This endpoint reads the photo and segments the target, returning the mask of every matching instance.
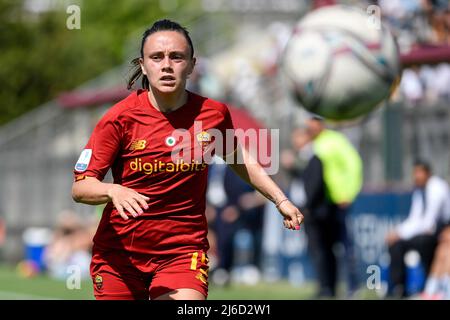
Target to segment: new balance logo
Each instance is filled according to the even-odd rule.
[[[133,141],[129,149],[131,151],[133,151],[144,150],[146,146],[146,140],[137,140]]]

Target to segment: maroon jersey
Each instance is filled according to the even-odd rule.
[[[215,153],[224,155],[236,149],[236,139],[225,139],[227,129],[233,129],[231,117],[225,104],[188,92],[188,102],[173,112],[164,113],[153,107],[148,98],[148,90],[139,90],[113,106],[97,124],[75,167],[75,181],[88,176],[102,180],[111,167],[114,182],[134,190],[150,198],[148,207],[141,216],[124,221],[110,201],[105,208],[94,241],[95,246],[107,250],[122,249],[136,253],[155,254],[176,254],[209,248],[207,237],[207,222],[205,216],[205,196],[206,192],[209,156]],[[216,144],[217,131],[223,135],[223,145]]]

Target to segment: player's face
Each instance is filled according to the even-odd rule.
[[[314,138],[321,133],[320,132],[323,130],[323,125],[321,121],[316,120],[312,119],[308,119],[306,123],[307,127],[307,131],[309,135],[313,138]]]
[[[162,93],[170,93],[185,89],[187,79],[189,75],[193,70],[195,63],[195,58],[191,58],[191,50],[187,41],[183,34],[176,31],[159,31],[147,37],[143,49],[144,56],[141,60],[141,66],[143,74],[147,76],[152,90],[156,90]]]
[[[309,143],[310,139],[310,136],[306,130],[302,129],[297,129],[295,130],[294,130],[291,137],[292,139],[292,144],[295,150],[301,150],[305,145]]]
[[[425,187],[426,184],[430,175],[427,170],[426,170],[421,166],[415,166],[413,172],[414,182],[416,186],[421,188]]]

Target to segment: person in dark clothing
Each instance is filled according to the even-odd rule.
[[[448,221],[448,217],[450,213],[450,188],[447,182],[442,178],[432,174],[431,166],[425,161],[421,160],[417,160],[414,166],[412,174],[413,175],[415,187],[412,196],[410,211],[408,217],[393,230],[388,233],[385,240],[389,248],[390,259],[391,257],[389,295],[396,298],[407,297],[409,294],[406,289],[406,268],[404,260],[405,254],[412,249],[419,253],[426,275],[429,274],[435,250],[438,240],[438,235],[444,226]]]
[[[298,159],[289,165],[289,161],[285,161],[284,165],[290,168],[290,173],[294,179],[300,180],[304,190],[304,202],[295,204],[300,207],[305,216],[305,230],[308,240],[308,251],[314,267],[318,281],[319,287],[317,298],[336,296],[338,265],[337,258],[334,253],[335,245],[341,242],[346,248],[349,242],[345,226],[345,214],[341,214],[339,206],[331,201],[327,194],[327,188],[324,177],[324,167],[322,161],[314,151],[312,143],[312,137],[306,129],[298,128],[292,132],[292,144]],[[353,279],[349,274],[349,281]],[[350,256],[345,256],[349,260]]]
[[[216,164],[211,167],[210,178],[211,188],[209,196],[216,199],[223,197],[223,200],[214,204],[217,210],[217,217],[214,223],[214,228],[216,231],[218,255],[219,259],[217,269],[223,269],[229,273],[235,263],[240,261],[235,261],[235,244],[234,239],[237,232],[243,228],[249,230],[252,235],[253,241],[253,255],[248,263],[259,266],[261,253],[261,233],[263,221],[263,212],[265,201],[260,201],[258,195],[252,187],[245,183],[230,169],[224,164]]]

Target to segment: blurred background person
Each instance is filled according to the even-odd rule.
[[[45,264],[50,276],[61,279],[66,279],[69,266],[79,266],[82,278],[89,278],[89,266],[91,258],[92,240],[97,224],[96,218],[94,216],[91,221],[83,221],[74,211],[68,210],[64,210],[59,215],[58,220],[54,229],[52,239],[45,249],[44,254],[44,258]]]
[[[386,242],[389,248],[390,259],[390,279],[389,294],[390,296],[399,298],[408,296],[405,287],[406,278],[404,257],[407,252],[411,250],[415,250],[419,253],[426,276],[428,275],[437,243],[437,236],[442,228],[446,221],[448,221],[450,204],[450,191],[448,183],[443,179],[432,174],[431,168],[429,164],[422,160],[417,160],[414,165],[412,174],[415,188],[412,195],[412,201],[408,217],[392,231],[386,235]]]
[[[430,270],[430,273],[427,278],[424,291],[420,297],[426,300],[439,300],[443,299],[450,300],[450,226],[446,226],[439,234],[437,249],[436,248]]]
[[[424,97],[424,90],[423,85],[419,77],[419,69],[416,65],[412,67],[404,70],[400,84],[400,90],[403,95],[405,100],[409,102],[412,107],[418,107],[422,101]]]
[[[336,244],[342,244],[344,250],[345,270],[348,296],[353,295],[358,287],[357,283],[353,247],[346,225],[347,212],[360,190],[362,182],[362,167],[361,160],[357,152],[345,136],[332,130],[326,129],[322,118],[313,115],[307,122],[306,128],[296,128],[291,135],[291,141],[295,156],[297,160],[287,153],[283,154],[282,159],[283,167],[288,168],[293,177],[300,180],[300,189],[296,192],[304,195],[298,198],[303,199],[302,204],[298,204],[302,209],[305,215],[305,229],[308,239],[308,252],[312,260],[319,286],[317,298],[337,296],[338,274],[338,261],[336,255]]]
[[[244,265],[250,265],[259,268],[261,255],[261,237],[263,218],[263,210],[266,202],[251,186],[244,182],[226,165],[217,160],[215,164],[210,167],[210,184],[208,188],[208,200],[215,208],[217,213],[215,219],[212,221],[214,233],[217,243],[217,254],[218,262],[215,270],[211,270],[213,280],[216,284],[223,285],[229,285],[231,282],[231,274],[237,263]],[[238,258],[238,245],[236,236],[239,230],[244,230],[251,235],[251,248],[244,256],[239,256],[245,260]]]
[[[314,217],[312,225],[311,240],[321,256],[316,257],[318,264],[322,265],[321,272],[324,279],[324,286],[318,294],[336,296],[337,276],[338,270],[335,256],[336,244],[341,244],[344,251],[345,271],[347,296],[351,297],[358,288],[354,252],[352,237],[347,228],[347,217],[351,206],[361,189],[363,180],[362,167],[362,161],[358,152],[346,136],[339,132],[326,128],[323,117],[311,116],[306,123],[308,133],[311,139],[313,153],[303,181],[310,179],[314,181],[309,188],[305,184],[305,190],[308,199],[308,188],[312,189],[307,202],[307,208]]]
[[[292,133],[291,138],[293,152],[286,150],[283,152],[282,161],[283,165],[289,172],[293,179],[291,186],[291,192],[297,194],[292,198],[297,200],[300,207],[305,216],[305,230],[308,241],[308,255],[311,257],[318,282],[317,298],[328,297],[336,296],[336,280],[337,274],[336,259],[333,252],[333,246],[335,242],[340,237],[337,233],[338,229],[335,223],[336,211],[336,206],[326,198],[326,188],[323,176],[323,167],[321,161],[314,152],[312,144],[312,137],[305,128],[295,128]]]
[[[265,207],[268,202],[264,195],[253,189],[242,194],[239,198],[238,203],[242,213],[242,217],[243,227],[252,235],[253,251],[250,260],[250,264],[261,270],[262,240],[263,220]]]

